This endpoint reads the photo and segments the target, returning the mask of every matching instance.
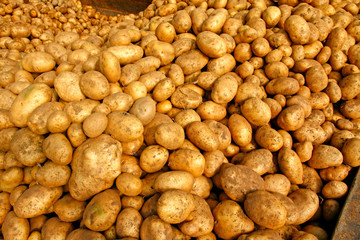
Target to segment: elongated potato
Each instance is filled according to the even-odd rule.
[[[144,52],[142,48],[136,45],[127,45],[125,46],[115,46],[108,48],[108,51],[115,55],[119,61],[120,65],[124,65],[135,62],[143,57]]]

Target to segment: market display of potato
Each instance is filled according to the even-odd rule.
[[[273,240],[328,239],[348,191],[352,173],[360,164],[360,0],[155,0],[143,11],[137,14],[106,16],[76,0],[0,0],[0,240],[110,240],[121,239],[166,240],[191,239],[204,240],[227,239],[245,240],[266,239]]]

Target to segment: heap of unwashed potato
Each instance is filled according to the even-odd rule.
[[[246,240],[328,240],[331,232],[326,223],[336,221],[349,187],[347,177],[350,171],[360,165],[360,0],[340,0],[155,0],[142,13],[107,17],[75,0],[0,0],[0,240],[111,240],[115,239],[170,240],[192,239],[203,240],[227,239]]]

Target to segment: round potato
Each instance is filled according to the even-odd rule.
[[[112,135],[116,140],[127,142],[132,141],[137,139],[143,134],[144,130],[143,124],[141,122],[137,117],[132,114],[126,112],[120,111],[110,113],[107,117],[108,117],[108,124],[106,129],[105,132]]]
[[[169,155],[169,153],[167,149],[161,146],[157,145],[152,145],[147,147],[146,147],[142,152],[140,156],[139,163],[140,167],[146,172],[149,173],[153,173],[159,171],[166,163],[168,159]]]
[[[184,142],[185,138],[185,134],[184,130],[179,124],[175,123],[163,123],[158,126],[155,132],[155,141],[160,145],[164,147],[169,150],[174,150],[179,148]]]

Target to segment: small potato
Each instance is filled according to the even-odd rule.
[[[253,54],[254,54],[259,57],[265,57],[271,50],[271,48],[268,41],[264,38],[260,38],[262,37],[256,39],[252,42],[251,47]]]
[[[344,157],[344,163],[352,167],[356,167],[360,166],[360,146],[359,148],[360,143],[360,139],[358,138],[351,138],[353,139],[348,139],[345,143],[342,149],[343,159]]]
[[[274,6],[270,6],[264,10],[262,14],[262,17],[266,23],[266,24],[268,27],[272,27],[276,26],[279,21],[280,21],[281,15],[281,11],[278,7]]]
[[[168,78],[166,78],[157,83],[154,89],[153,90],[152,96],[154,100],[160,102],[165,100],[171,97],[175,90],[175,83],[172,79]]]
[[[204,199],[208,198],[210,195],[211,189],[212,191],[213,184],[212,180],[204,176],[198,176],[200,177],[196,177],[192,186],[190,193],[191,193],[196,196],[200,197]]]
[[[286,209],[279,199],[278,200],[275,196],[268,192],[263,190],[258,190],[251,193],[247,194],[244,203],[244,209],[249,218],[259,225],[267,228],[274,229],[281,227],[286,223],[287,213]],[[271,205],[267,204],[271,201]]]
[[[250,98],[243,102],[241,106],[241,112],[246,119],[252,124],[256,126],[260,126],[265,125],[270,121],[271,117],[271,111],[269,106],[259,98]]]
[[[219,9],[214,10],[209,16],[203,23],[201,27],[201,30],[204,31],[210,31],[215,33],[219,33],[223,26],[226,20],[227,16],[227,10],[223,8],[219,8]]]
[[[18,167],[10,167],[1,173],[0,178],[0,188],[2,191],[11,193],[16,187],[20,185],[23,179],[23,172],[22,168]]]
[[[143,185],[140,179],[137,177],[129,173],[123,173],[119,175],[116,180],[116,185],[120,192],[121,193],[127,196],[136,196],[140,194],[142,190],[142,185]]]
[[[154,189],[158,192],[164,192],[168,190],[176,189],[181,190],[188,192],[190,192],[192,189],[194,182],[194,178],[191,173],[184,171],[168,171],[170,172],[165,172],[160,174],[156,179],[154,183]]]
[[[52,70],[55,66],[56,63],[53,57],[49,54],[45,52],[35,52],[27,54],[22,60],[21,63],[24,69],[29,72],[34,72],[39,73],[46,72]]]
[[[284,195],[287,196],[290,190],[291,184],[289,180],[285,175],[281,174],[270,174],[263,177],[265,184],[265,190],[274,193],[279,193]]]
[[[122,208],[133,208],[139,211],[142,207],[144,203],[144,198],[141,196],[129,197],[131,196],[123,196],[121,199]]]
[[[80,87],[80,79],[79,75],[69,71],[62,71],[54,80],[54,86],[56,91],[60,98],[66,101],[70,102],[75,101],[79,101],[85,99],[85,96]]]
[[[245,195],[256,190],[264,190],[265,186],[264,182],[260,175],[247,166],[241,165],[223,164],[220,171],[220,176],[221,186],[226,194],[231,199],[236,201],[243,202],[245,199]]]
[[[107,126],[108,120],[105,114],[103,113],[97,112],[99,113],[93,113],[84,120],[83,125],[83,130],[86,135],[91,138],[100,136],[105,130]]]
[[[10,119],[13,124],[18,127],[27,127],[27,122],[31,114],[36,108],[45,103],[51,101],[52,92],[49,86],[43,83],[34,83],[27,87],[19,93],[11,106],[9,114],[10,115]]]
[[[64,132],[68,129],[70,125],[72,120],[68,113],[62,110],[59,110],[52,112],[49,116],[47,120],[46,126],[48,130],[52,133],[60,133]]]
[[[266,96],[265,93],[264,89],[256,84],[249,82],[245,82],[239,85],[234,101],[235,100],[236,103],[240,104],[246,100],[252,97],[257,97],[262,99]]]
[[[281,135],[274,129],[267,126],[262,126],[256,130],[255,137],[256,142],[262,147],[269,150],[269,151],[274,152],[278,151],[283,145],[283,139]]]
[[[116,140],[127,142],[132,141],[137,139],[143,134],[144,130],[143,126],[140,120],[135,116],[129,113],[120,111],[115,111],[117,112],[113,112],[108,115],[108,123],[107,127],[105,131],[106,133],[110,133]]]
[[[133,81],[126,86],[124,90],[124,93],[128,94],[135,100],[139,99],[140,98],[145,97],[147,93],[147,88],[145,84],[139,81]]]
[[[191,23],[191,19],[187,11],[183,10],[180,10],[175,13],[173,18],[172,23],[177,33],[183,33],[188,32],[191,28],[192,24]]]
[[[59,219],[65,222],[73,222],[81,219],[83,216],[84,211],[86,206],[86,202],[82,201],[78,201],[73,198],[72,198],[70,194],[68,194],[57,200],[54,204],[54,212],[58,215]]]
[[[140,178],[142,176],[143,172],[139,165],[138,160],[137,158],[133,156],[129,156],[124,154],[122,154],[121,159],[121,172],[124,173],[129,173],[135,176]]]
[[[94,196],[85,208],[83,217],[83,221],[86,227],[94,231],[104,231],[114,224],[119,213],[121,208],[121,204],[120,197],[117,191],[109,189]]]
[[[348,189],[347,185],[343,182],[339,181],[331,181],[324,185],[324,186],[321,191],[322,194],[325,198],[330,199],[335,199],[340,198],[346,195]]]
[[[172,43],[176,34],[175,28],[174,27],[171,23],[167,22],[161,22],[157,27],[155,31],[155,34],[158,39],[159,40],[165,42]]]
[[[73,147],[77,147],[81,145],[87,138],[82,129],[82,124],[80,123],[72,123],[69,127],[67,131],[68,138],[70,142]]]
[[[209,152],[205,152],[203,155],[205,159],[205,164],[204,175],[207,177],[212,177],[220,171],[220,168],[223,163],[228,163],[228,160],[220,150],[215,150],[217,151]]]
[[[144,131],[144,139],[147,145],[154,145],[156,144],[155,137],[155,132],[158,126],[163,123],[171,123],[173,122],[171,118],[167,115],[159,113],[156,113],[155,116],[151,122],[145,126]]]
[[[342,164],[343,160],[343,156],[340,151],[336,148],[332,146],[326,145],[321,145],[314,147],[314,148],[312,156],[308,162],[308,165],[313,168],[318,169],[324,169],[326,168],[339,166]]]
[[[299,157],[301,161],[301,162],[305,162],[309,160],[311,158],[313,149],[313,144],[309,141],[305,141],[297,144],[295,148],[296,148],[295,150]]]
[[[19,198],[16,202],[14,206],[14,211],[17,216],[24,218],[30,218],[38,216],[42,214],[47,214],[51,206],[61,197],[63,191],[62,187],[57,187],[53,188],[47,187],[37,184],[30,187],[26,190],[24,192]],[[39,201],[40,198],[43,201]]]
[[[219,145],[219,141],[217,137],[214,133],[205,123],[201,122],[193,122],[188,124],[186,128],[186,132],[187,136],[191,142],[195,144],[196,146],[205,151],[216,151]]]
[[[51,161],[47,161],[36,173],[35,178],[38,183],[44,186],[49,187],[57,187],[65,185],[68,181],[70,177],[71,171],[68,165],[62,165],[55,163]]]
[[[207,101],[200,104],[200,105],[197,109],[197,113],[198,113],[202,120],[214,120],[218,121],[222,119],[226,116],[226,109],[222,105],[215,103],[212,101]]]
[[[110,94],[110,88],[109,83],[105,76],[101,73],[97,71],[88,71],[80,77],[80,81],[79,82],[81,91],[85,94],[84,95],[91,99],[96,100],[101,100]]]
[[[28,220],[17,216],[14,211],[12,211],[7,214],[4,222],[2,225],[2,231],[4,239],[25,240],[27,240],[29,236],[30,232],[30,228]]]
[[[244,233],[252,232],[254,229],[254,225],[253,221],[246,216],[242,209],[240,205],[234,201],[230,200],[224,200],[217,205],[213,211],[215,221],[214,230],[217,235],[218,236],[225,239],[235,238]]]
[[[103,99],[103,103],[109,106],[111,112],[118,111],[127,111],[130,109],[134,102],[134,99],[130,95],[125,93],[117,92],[118,93],[114,93],[108,96]]]
[[[233,139],[236,144],[240,146],[245,146],[251,142],[252,138],[252,129],[250,124],[245,118],[238,114],[233,114],[229,119],[228,126],[231,133]]]
[[[360,105],[360,100],[358,99],[354,99],[346,101],[341,104],[340,109],[341,113],[346,117],[352,119],[356,119],[360,118],[360,112],[359,114]]]
[[[200,50],[209,57],[213,58],[217,58],[221,57],[225,55],[227,50],[225,40],[215,33],[208,31],[203,31],[197,35],[196,43]]]
[[[236,61],[232,55],[227,53],[223,56],[215,59],[211,59],[208,63],[207,68],[208,71],[216,74],[220,76],[221,76],[232,71],[235,67],[236,65]]]
[[[152,215],[145,218],[140,228],[140,239],[146,240],[159,239],[171,239],[172,237],[172,232],[171,225],[168,223],[164,221],[156,215]]]
[[[295,151],[294,151],[289,148],[284,147],[279,151],[278,160],[279,167],[282,173],[289,178],[290,182],[294,184],[301,184],[303,181],[303,169],[302,167],[300,158],[298,156]]]
[[[160,59],[157,58],[152,56],[148,56],[150,57],[145,57],[141,59],[136,62],[135,61],[135,65],[139,66],[141,71],[141,74],[145,74],[150,72],[155,71],[160,67]]]
[[[332,180],[339,181],[343,181],[348,175],[351,169],[351,167],[347,165],[342,164],[339,166],[335,167],[331,167],[324,169],[320,170],[320,174],[321,178],[325,181],[334,181]]]
[[[294,131],[301,127],[303,125],[304,121],[305,114],[303,109],[301,106],[297,105],[293,105],[286,108],[278,115],[277,122],[279,126],[283,129],[287,131]]]
[[[130,113],[134,115],[145,125],[151,122],[152,119],[154,118],[156,110],[154,109],[156,108],[155,103],[150,97],[143,97],[136,99],[136,100],[131,108],[129,112]]]
[[[329,222],[330,221],[336,220],[341,209],[340,207],[340,203],[337,200],[333,199],[328,199],[326,200],[325,200],[322,206],[322,214],[324,219]]]
[[[175,117],[175,122],[182,126],[182,127],[186,127],[189,123],[196,121],[201,121],[201,118],[197,112],[196,112],[192,109],[187,109],[180,111]]]
[[[230,131],[227,126],[226,126],[223,124],[214,120],[205,120],[204,122],[213,132],[218,137],[219,143],[218,149],[221,150],[222,150],[228,147],[231,143],[231,135]]]
[[[141,152],[139,163],[140,166],[145,172],[149,173],[153,173],[159,171],[166,163],[168,159],[169,155],[169,153],[167,149],[161,146],[157,145],[152,145],[147,147]]]
[[[179,124],[175,123],[163,123],[158,126],[155,132],[155,141],[160,145],[170,150],[174,150],[180,147],[183,143],[185,139],[185,134],[184,130]]]
[[[136,209],[129,207],[131,208],[126,208],[121,211],[117,218],[116,223],[116,235],[121,237],[134,238],[139,239],[140,231],[140,227],[143,219],[140,213]]]
[[[59,219],[60,218],[54,217],[49,219],[48,219],[43,226],[41,230],[41,239],[51,239],[58,240],[66,238],[66,237],[73,229],[73,227],[71,223],[64,222]]]
[[[189,172],[195,177],[201,176],[203,174],[205,167],[205,159],[203,155],[198,151],[193,150],[189,149],[180,149],[170,154],[168,161],[168,165],[172,170],[176,170],[185,171]]]
[[[89,99],[85,99],[81,101],[71,102],[65,105],[64,110],[70,117],[72,122],[76,122],[80,123],[84,121],[86,117],[88,117],[92,112],[95,106],[99,105],[99,102],[94,100]]]
[[[157,202],[157,212],[160,218],[166,222],[173,224],[177,224],[182,222],[187,219],[190,214],[194,210],[195,206],[192,194],[185,191],[179,190],[168,190],[161,195]]]

